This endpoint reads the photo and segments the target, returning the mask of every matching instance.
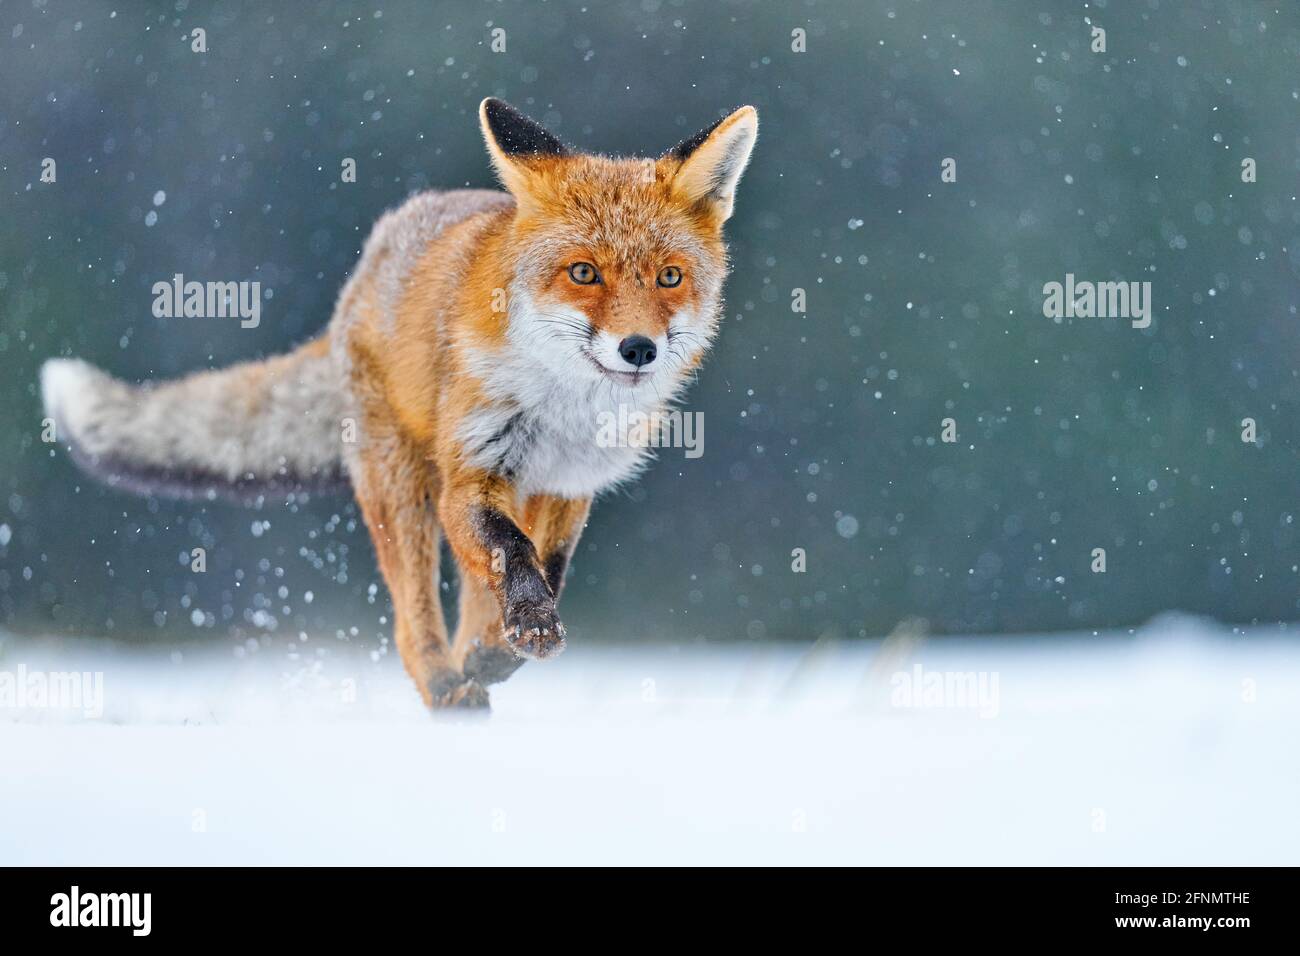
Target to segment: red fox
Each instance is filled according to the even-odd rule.
[[[41,370],[42,395],[57,436],[86,470],[129,490],[175,496],[256,498],[284,489],[351,486],[367,524],[395,611],[395,644],[428,707],[485,707],[488,685],[506,679],[525,658],[550,659],[565,647],[565,629],[555,607],[593,496],[634,476],[647,460],[647,448],[596,441],[598,418],[621,407],[657,415],[677,396],[716,334],[728,261],[722,231],[757,136],[757,111],[744,106],[651,161],[572,153],[551,133],[504,102],[487,98],[478,112],[489,155],[506,192],[463,190],[419,193],[378,221],[322,335],[289,354],[158,384],[128,385],[79,360],[51,359]],[[449,642],[437,587],[440,536],[445,536],[460,572],[457,630]]]

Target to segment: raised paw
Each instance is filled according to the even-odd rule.
[[[436,679],[429,685],[429,705],[435,710],[487,710],[490,706],[489,694],[485,686],[477,680],[460,674],[447,674]]]
[[[543,660],[557,656],[565,647],[565,628],[558,618],[553,602],[542,603],[521,603],[508,610],[505,616],[505,639],[520,657]]]
[[[483,685],[503,682],[508,678],[525,662],[511,647],[495,644],[487,646],[475,646],[466,657],[464,665],[464,674]]]

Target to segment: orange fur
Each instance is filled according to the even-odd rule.
[[[497,400],[481,366],[509,350],[515,296],[523,293],[536,308],[577,310],[595,330],[618,337],[664,335],[674,314],[701,315],[709,333],[716,322],[717,298],[727,259],[721,232],[732,198],[707,193],[707,169],[681,179],[693,158],[668,155],[654,162],[579,155],[508,155],[484,119],[489,151],[517,203],[471,216],[441,231],[426,247],[406,277],[399,300],[386,306],[373,269],[388,253],[379,249],[369,272],[359,270],[339,302],[353,320],[336,324],[333,347],[345,354],[365,438],[350,471],[396,610],[396,641],[403,660],[428,705],[483,704],[483,683],[509,671],[513,656],[549,657],[563,646],[563,627],[553,612],[564,570],[587,518],[591,497],[526,492],[507,475],[474,463],[463,442],[467,421]],[[461,573],[461,600],[456,636],[448,641],[436,587],[439,533],[445,536]],[[569,278],[570,263],[597,263],[603,282],[583,286]],[[668,264],[682,269],[683,279],[675,289],[656,285],[656,275]],[[726,121],[754,124],[748,107]],[[682,368],[693,368],[701,356],[693,353]],[[728,130],[720,125],[703,148]]]

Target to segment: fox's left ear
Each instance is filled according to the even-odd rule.
[[[487,97],[480,105],[480,123],[489,154],[503,184],[522,206],[529,196],[532,173],[531,163],[540,157],[562,157],[568,153],[560,140],[540,125],[502,100]]]
[[[730,217],[733,208],[735,189],[746,167],[756,140],[758,123],[756,110],[751,106],[743,106],[671,149],[667,155],[681,162],[671,181],[671,190],[674,195],[691,204],[704,202],[712,205],[721,221]]]

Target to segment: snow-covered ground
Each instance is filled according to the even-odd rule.
[[[485,720],[435,719],[422,710],[396,659],[337,642],[274,643],[235,654],[230,644],[138,649],[81,641],[0,640],[0,672],[98,671],[103,673],[103,714],[0,705],[0,864],[452,863],[1271,864],[1300,863],[1300,646],[1293,630],[1261,629],[1234,634],[1172,617],[1130,636],[891,640],[808,647],[735,645],[696,649],[572,647],[553,663],[529,665],[493,692],[494,712]],[[906,706],[907,683],[920,684],[920,706]]]

